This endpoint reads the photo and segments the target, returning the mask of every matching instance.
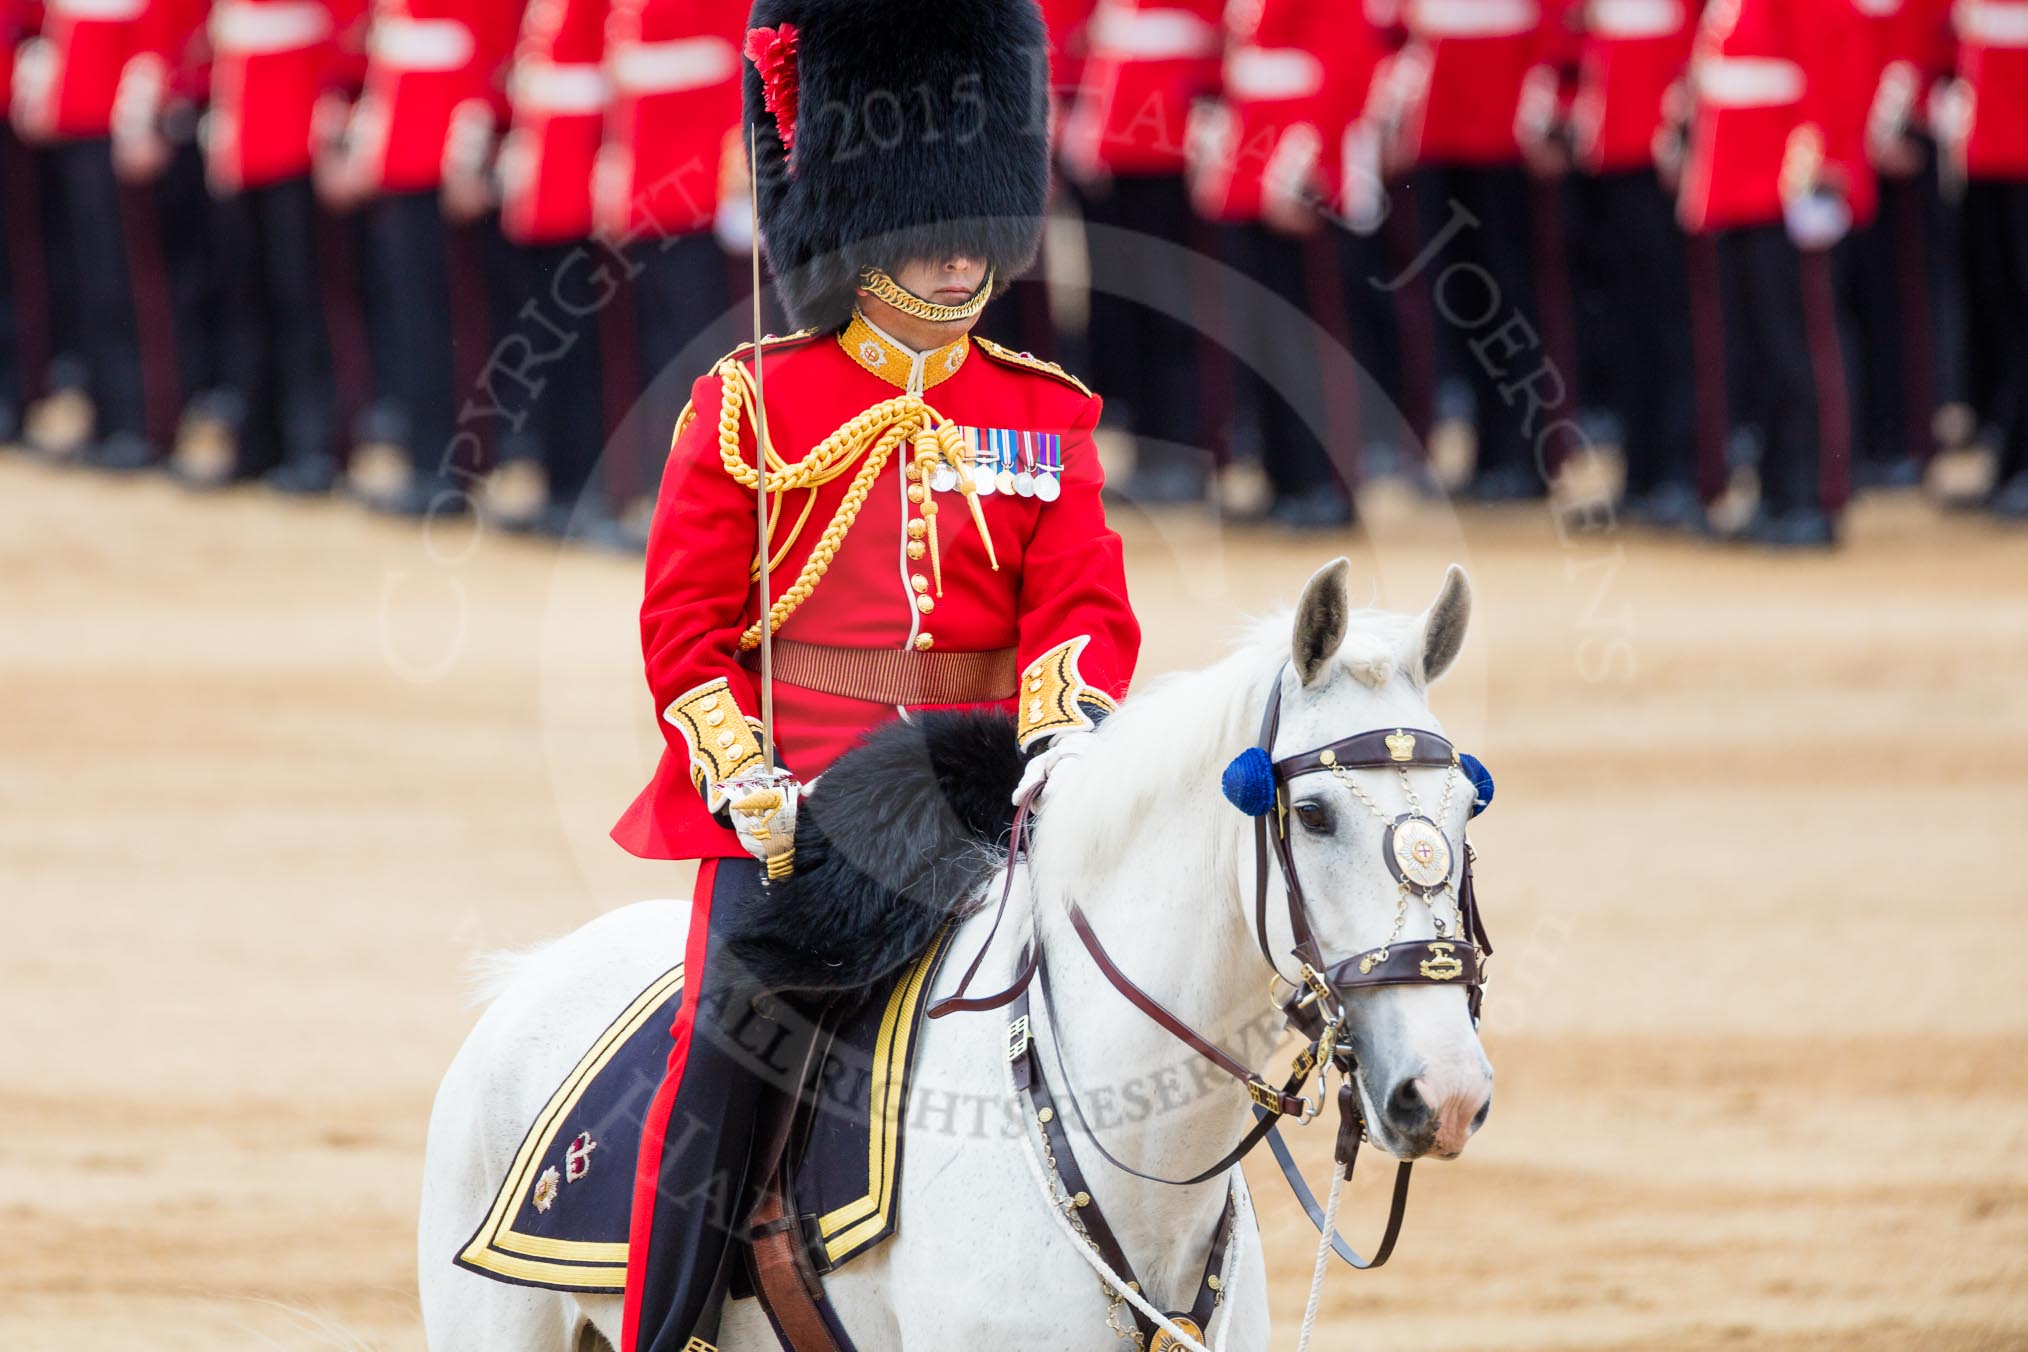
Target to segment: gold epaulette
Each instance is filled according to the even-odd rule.
[[[761,340],[767,352],[771,353],[788,347],[804,345],[821,336],[820,331],[814,328],[807,328],[785,335],[767,335]],[[754,342],[745,342],[719,360],[744,360],[753,354],[755,347]]]
[[[974,342],[980,351],[1002,364],[1033,371],[1050,377],[1076,390],[1088,398],[1094,396],[1094,392],[1080,380],[1059,365],[1028,354],[1015,352],[989,340],[974,336]]]

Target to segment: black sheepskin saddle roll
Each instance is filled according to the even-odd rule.
[[[830,768],[800,807],[795,876],[770,887],[733,919],[725,933],[728,954],[762,991],[817,994],[867,991],[922,955],[951,920],[959,916],[1003,863],[1014,816],[1011,800],[1024,768],[1012,717],[998,712],[924,713],[877,730]]]

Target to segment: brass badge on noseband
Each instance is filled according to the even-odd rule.
[[[1432,956],[1421,963],[1419,969],[1421,975],[1427,980],[1435,982],[1448,982],[1456,979],[1464,973],[1464,964],[1456,955],[1456,945],[1439,941],[1429,943],[1428,948]]]
[[[1419,815],[1410,814],[1397,819],[1388,827],[1386,846],[1397,879],[1430,897],[1448,885],[1453,869],[1453,851],[1445,834],[1435,822]]]

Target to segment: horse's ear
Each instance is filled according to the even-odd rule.
[[[1317,572],[1307,584],[1298,607],[1292,639],[1292,660],[1300,680],[1307,687],[1325,673],[1345,640],[1350,618],[1350,609],[1346,583],[1351,566],[1349,558],[1340,557]]]
[[[1449,568],[1440,595],[1424,616],[1421,624],[1419,669],[1424,686],[1434,683],[1450,669],[1463,647],[1472,607],[1472,591],[1468,577],[1460,566],[1454,564]]]

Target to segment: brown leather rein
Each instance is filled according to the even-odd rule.
[[[1463,851],[1457,898],[1464,933],[1451,940],[1400,942],[1328,965],[1316,937],[1286,826],[1291,782],[1311,774],[1361,770],[1456,767],[1459,757],[1449,741],[1431,732],[1398,729],[1364,733],[1272,763],[1274,807],[1256,818],[1255,936],[1272,972],[1285,983],[1268,935],[1271,858],[1282,874],[1300,982],[1278,1009],[1310,1044],[1297,1056],[1288,1080],[1276,1087],[1184,1022],[1131,979],[1106,950],[1078,904],[1065,902],[1073,930],[1101,973],[1135,1007],[1192,1051],[1246,1087],[1256,1118],[1255,1126],[1217,1162],[1184,1180],[1148,1174],[1118,1159],[1102,1144],[1066,1078],[1062,1094],[1094,1148],[1114,1167],[1142,1180],[1175,1186],[1200,1185],[1237,1165],[1266,1139],[1296,1197],[1321,1232],[1326,1218],[1277,1129],[1283,1116],[1305,1122],[1315,1115],[1301,1094],[1312,1073],[1327,1062],[1341,1073],[1336,1161],[1349,1182],[1367,1126],[1353,1081],[1358,1068],[1348,1041],[1347,994],[1385,987],[1428,985],[1465,988],[1475,1026],[1479,1019],[1485,981],[1483,959],[1492,953],[1477,906],[1469,846]],[[1012,985],[990,996],[967,996],[1011,904],[1019,862],[1029,852],[1033,798],[1017,806],[1001,895],[988,934],[951,996],[933,1005],[928,1017],[998,1010],[1021,1001],[1022,1015],[1010,1030],[1010,1056],[1032,1045],[1025,996],[1039,977],[1044,1011],[1053,1027],[1063,1027],[1053,1006],[1038,937],[1030,937]],[[1330,1245],[1342,1261],[1361,1270],[1380,1266],[1391,1256],[1404,1218],[1412,1163],[1398,1165],[1386,1231],[1371,1260],[1362,1257],[1333,1230]],[[1271,758],[1280,723],[1286,665],[1276,674],[1263,719],[1258,747]]]

